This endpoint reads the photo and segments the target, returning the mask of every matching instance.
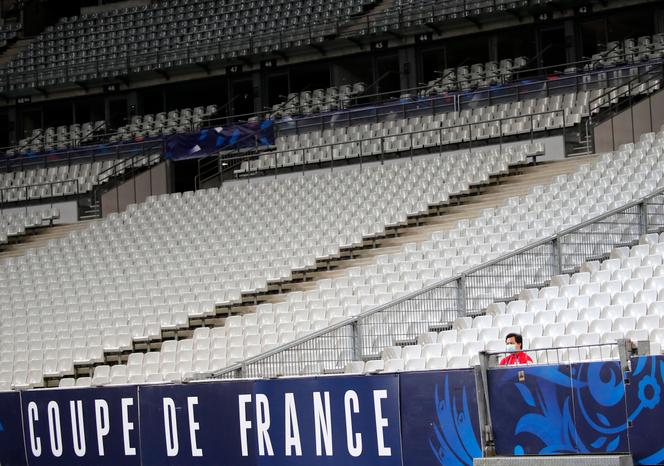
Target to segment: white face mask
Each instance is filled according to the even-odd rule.
[[[514,352],[517,351],[517,347],[516,344],[506,344],[506,351],[510,352]]]

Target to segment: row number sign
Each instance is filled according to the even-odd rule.
[[[119,85],[116,83],[111,83],[113,84],[108,84],[104,85],[104,92],[107,93],[114,93],[119,91]]]
[[[229,65],[231,66],[227,66],[226,69],[227,74],[237,74],[242,72],[242,65]]]
[[[383,41],[372,42],[371,45],[371,50],[383,50],[388,48],[388,41],[386,40],[381,40]]]
[[[272,59],[267,59],[269,60],[263,60],[261,63],[261,69],[271,69],[276,67],[276,60]]]

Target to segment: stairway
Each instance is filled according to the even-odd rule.
[[[295,277],[293,281],[281,283],[273,286],[270,292],[253,295],[244,295],[242,304],[229,307],[219,307],[215,317],[196,321],[190,320],[188,328],[172,332],[162,332],[161,340],[150,342],[141,346],[134,344],[134,351],[138,352],[159,350],[163,340],[190,338],[197,327],[212,327],[224,325],[227,316],[255,312],[257,305],[263,303],[275,303],[288,301],[288,292],[309,290],[316,288],[318,280],[342,276],[347,268],[375,263],[377,256],[398,252],[403,244],[428,240],[434,232],[452,229],[459,220],[478,216],[483,209],[502,205],[509,197],[526,195],[532,186],[549,182],[557,175],[573,173],[580,165],[592,162],[596,156],[588,156],[515,168],[510,175],[502,176],[491,185],[478,188],[478,192],[460,197],[441,209],[430,209],[430,214],[413,220],[412,224],[390,232],[384,237],[366,241],[363,248],[345,252],[341,257],[325,261],[319,261],[318,268]],[[126,361],[129,353],[119,354],[105,354],[105,364],[112,365]],[[77,366],[77,375],[91,374],[93,366]],[[59,379],[48,379],[47,386],[57,386]]]
[[[99,200],[94,199],[89,206],[84,206],[79,212],[79,220],[84,221],[91,220],[101,218],[102,214],[101,209],[101,205]]]

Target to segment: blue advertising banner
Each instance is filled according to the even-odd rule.
[[[174,385],[140,386],[140,399],[141,437],[142,465],[164,466],[169,465],[216,465],[255,466],[256,436],[248,434],[254,425],[254,411],[249,400],[253,399],[253,382],[247,381],[230,382],[202,383],[184,385]]]
[[[21,412],[20,394],[17,392],[2,392],[0,395],[0,465],[7,466],[26,466],[26,459],[23,438],[23,430]]]
[[[403,466],[472,466],[474,458],[482,457],[479,419],[476,398],[475,372],[471,369],[436,372],[403,373],[400,377]]]
[[[243,424],[243,435],[254,436],[257,445],[254,452],[259,466],[307,466],[351,464],[355,466],[398,466],[402,465],[399,408],[399,376],[395,374],[366,377],[361,376],[325,377],[298,379],[260,380],[255,382],[253,399],[242,400],[248,410],[255,412],[254,424]]]
[[[624,452],[628,450],[626,414],[623,382],[618,361],[565,365],[535,366],[494,369],[490,371],[488,379],[491,415],[496,446],[497,455],[544,455]]]
[[[643,465],[657,465],[664,464],[664,429],[661,428],[664,417],[664,403],[662,403],[662,391],[664,387],[664,356],[643,356],[637,358],[633,358],[631,362],[631,373],[625,374],[629,383],[625,385],[628,417],[631,424],[629,431],[629,444],[636,464]]]
[[[4,466],[108,466],[112,465],[157,466],[339,466],[468,466],[482,454],[474,372],[469,369],[363,376],[339,376],[246,381],[221,381],[180,385],[156,385],[37,390],[0,393],[0,464]],[[664,465],[664,432],[660,427],[663,416],[664,356],[633,358],[630,372],[622,374],[618,361],[491,369],[488,376],[492,420],[497,453],[502,456],[632,452],[637,465]]]
[[[166,143],[165,159],[181,159],[201,157],[214,154],[222,150],[229,150],[273,145],[275,140],[273,121],[268,119],[256,122],[234,124],[226,127],[206,128],[202,129],[197,133],[179,134],[169,137]]]
[[[55,390],[34,390],[21,393],[25,446],[30,466],[70,466],[74,465],[87,466],[116,466],[120,464],[124,466],[139,465],[139,410],[136,386]]]
[[[573,406],[574,426],[577,437],[578,449],[580,453],[604,453],[611,454],[629,451],[625,389],[622,372],[619,361],[596,361],[598,362],[576,363],[571,366],[574,393]]]

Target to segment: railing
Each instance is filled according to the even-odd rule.
[[[630,108],[640,101],[647,98],[657,91],[662,88],[664,77],[664,63],[660,63],[651,67],[642,74],[640,73],[632,79],[613,90],[609,90],[589,102],[589,118],[586,122],[586,143],[588,152],[594,152],[598,150],[595,144],[597,139],[596,128],[602,123],[616,116],[620,113]],[[644,129],[636,129],[634,116],[630,115],[631,141],[636,141],[637,134]],[[611,124],[610,131],[612,149],[616,148],[616,130]],[[649,113],[650,126],[654,126],[652,112]]]
[[[146,153],[158,151],[163,152],[163,140],[151,140],[135,143],[121,144],[110,146],[83,148],[64,151],[56,155],[47,153],[34,156],[23,156],[12,158],[6,157],[4,160],[0,159],[0,168],[4,171],[9,172],[14,171],[47,168],[54,166],[71,165],[81,163],[91,163],[111,159],[116,159],[120,160],[130,158],[136,155],[142,155]]]
[[[652,64],[649,69],[642,73],[638,72],[634,77],[625,83],[619,84],[618,89],[609,91],[602,95],[597,97],[589,102],[589,109],[591,117],[594,121],[600,121],[605,119],[605,114],[613,115],[620,111],[626,107],[630,107],[634,102],[635,96],[642,96],[649,95],[652,90],[661,86],[660,80],[664,77],[664,63]]]
[[[517,351],[486,351],[490,368],[509,367],[500,365],[501,360],[515,353],[522,352],[529,356],[532,360],[532,364],[541,364],[545,365],[571,363],[591,360],[594,361],[603,361],[619,359],[619,345],[614,342],[609,343],[598,343],[594,344],[559,347],[531,348],[525,346],[523,350]]]
[[[544,97],[562,93],[622,86],[647,72],[649,67],[662,65],[655,61],[637,65],[632,65],[603,70],[561,75],[552,80],[545,78],[496,86],[465,92],[452,91],[443,95],[402,99],[377,105],[351,107],[333,112],[314,115],[286,121],[279,121],[275,124],[280,136],[342,126],[343,127],[386,120],[395,117],[406,117],[455,111],[537,97]],[[401,90],[402,93],[422,90],[422,88]],[[370,99],[371,95],[359,97]]]
[[[197,375],[195,379],[317,374],[327,370],[340,370],[350,361],[377,358],[384,348],[402,342],[413,342],[417,336],[432,329],[448,329],[457,317],[479,315],[493,302],[511,300],[524,288],[545,286],[555,275],[575,272],[585,261],[605,259],[614,247],[635,244],[643,234],[662,231],[664,227],[664,187],[647,196],[481,265],[469,268],[462,273],[351,318],[342,321],[275,349],[213,373]]]
[[[280,169],[287,169],[295,166],[304,171],[309,164],[317,167],[322,163],[329,163],[330,168],[344,164],[349,160],[354,160],[361,164],[365,161],[376,160],[383,161],[393,156],[412,156],[422,151],[442,151],[454,146],[471,150],[475,147],[491,144],[496,144],[501,147],[514,136],[521,136],[518,141],[525,142],[525,134],[533,142],[538,134],[554,131],[561,131],[564,139],[567,129],[578,122],[569,115],[565,115],[567,110],[563,109],[480,121],[400,133],[389,136],[375,136],[352,141],[323,144],[304,148],[273,151],[260,155],[258,170],[249,170],[246,175],[264,176],[273,173],[278,174]],[[256,160],[256,154],[240,155],[224,153],[219,155],[219,163],[225,163],[227,171],[233,171],[243,162],[250,162]],[[559,125],[548,125],[536,123],[546,117],[559,118]],[[523,131],[518,131],[505,123],[521,120]],[[289,157],[301,155],[299,163],[288,164]],[[318,154],[318,160],[311,160],[312,154]],[[347,148],[349,154],[341,156]],[[481,129],[473,127],[484,125]]]
[[[154,193],[151,167],[163,159],[160,151],[154,152],[154,151],[131,156],[131,157],[119,160],[114,165],[99,173],[98,178],[98,183],[93,189],[92,202],[96,205],[100,204],[103,194],[115,189],[116,191],[116,201],[118,206],[120,205],[119,192],[118,187],[126,181],[136,176],[145,170],[148,172],[148,182],[145,188],[148,196]],[[134,183],[133,190],[133,199],[138,199],[136,182]],[[99,215],[104,214],[100,210]]]
[[[0,209],[5,209],[15,204],[25,204],[26,212],[29,207],[28,203],[32,201],[51,205],[62,200],[69,200],[72,196],[76,197],[77,206],[80,205],[81,195],[86,193],[82,190],[78,179],[67,179],[67,180],[39,183],[21,186],[4,188],[0,188]]]

